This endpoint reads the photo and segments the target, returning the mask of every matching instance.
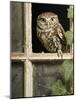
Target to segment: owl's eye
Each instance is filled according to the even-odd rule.
[[[41,18],[41,21],[45,22],[45,19],[43,18]]]
[[[51,18],[52,21],[54,21],[54,18]]]

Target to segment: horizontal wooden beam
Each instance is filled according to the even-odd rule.
[[[69,53],[64,53],[62,58],[57,56],[57,53],[53,53],[49,54],[51,53],[45,53],[47,54],[41,53],[42,54],[38,53],[40,54],[32,54],[32,57],[31,55],[30,60],[35,61],[45,61],[43,60],[47,61],[51,60],[55,60],[68,59],[73,59],[73,55]]]
[[[23,53],[11,53],[11,58],[10,56],[11,60],[13,60],[24,61],[26,59],[26,55]]]
[[[68,59],[73,59],[73,55],[70,53],[63,53],[63,58],[57,56],[57,53],[33,53],[28,57],[23,53],[12,53],[11,56],[11,60],[15,60],[26,61],[24,60],[28,59],[32,61],[45,61],[43,60],[47,61],[51,60],[55,60]]]

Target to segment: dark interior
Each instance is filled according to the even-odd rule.
[[[59,20],[63,27],[65,31],[69,30],[69,21],[67,17],[67,10],[69,6],[70,5],[65,5],[51,4],[46,4],[36,3],[32,3],[32,48],[33,52],[38,53],[43,52],[41,51],[46,52],[48,52],[46,50],[40,42],[36,35],[36,23],[37,17],[40,13],[47,12],[47,11],[56,13],[58,16]]]

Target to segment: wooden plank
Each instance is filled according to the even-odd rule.
[[[29,56],[32,52],[32,40],[31,35],[32,37],[31,31],[32,33],[31,28],[31,3],[24,3],[24,32],[26,39],[25,43],[26,47],[25,46],[24,50],[26,53],[27,58],[25,63],[24,61],[24,72],[25,70],[24,75],[24,97],[32,97],[33,95],[33,78],[32,73],[33,75],[33,69],[30,61],[29,60]]]
[[[20,98],[24,96],[24,66],[23,62],[12,62],[11,71],[10,75],[11,73],[11,97],[12,99],[16,98]]]
[[[32,30],[30,29],[32,29],[31,24],[31,3],[24,3],[24,32],[26,39],[25,40],[25,44],[26,46],[24,50],[26,52],[27,56],[32,53],[32,33],[31,35]]]
[[[21,61],[25,61],[26,59],[26,55],[25,57],[24,53],[11,53],[11,58],[10,56],[11,60]]]
[[[31,61],[27,60],[26,61],[24,64],[25,64],[25,66],[24,70],[25,68],[24,73],[24,85],[25,83],[24,88],[24,97],[32,97],[33,95],[33,70]]]
[[[47,54],[43,53],[39,53],[37,54],[35,53],[33,54],[28,58],[32,61],[43,61],[56,60],[69,59],[73,59],[73,55],[69,53],[65,53],[63,54],[63,58],[57,56],[57,53],[45,53]]]
[[[27,59],[34,61],[38,61],[37,60],[39,61],[50,60],[61,60],[62,58],[57,56],[57,53],[33,53],[28,57],[23,54],[25,53],[12,53],[11,58],[13,60],[20,60],[25,61]],[[73,55],[70,53],[64,53],[63,55],[63,59],[73,59]]]
[[[15,51],[23,52],[23,44],[24,46],[23,39],[23,26],[22,15],[23,17],[22,12],[23,12],[22,9],[22,3],[18,2],[11,2],[11,6],[9,7],[11,7],[10,11],[11,9],[10,14],[11,12],[10,16],[11,20],[10,18],[11,23],[10,21],[11,26],[10,24],[11,28],[11,36],[10,34],[11,38],[11,51],[14,52],[14,51],[17,52]]]

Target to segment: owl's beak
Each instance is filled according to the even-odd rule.
[[[48,21],[47,26],[49,29],[50,24]]]

